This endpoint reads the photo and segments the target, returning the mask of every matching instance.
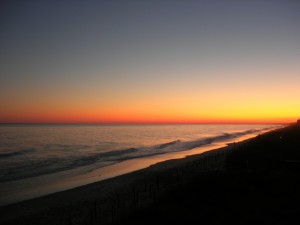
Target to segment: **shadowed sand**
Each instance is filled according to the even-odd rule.
[[[240,224],[288,224],[300,211],[298,204],[300,197],[299,177],[300,173],[300,127],[298,123],[284,128],[273,131],[239,143],[234,143],[226,147],[181,159],[169,160],[135,172],[77,188],[6,206],[0,208],[1,212],[0,224],[102,224],[164,224],[219,224],[223,223]]]

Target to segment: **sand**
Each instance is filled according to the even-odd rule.
[[[1,207],[1,213],[0,224],[64,224],[110,224],[116,221],[121,221],[133,212],[139,209],[151,206],[154,202],[158,202],[161,197],[166,195],[171,191],[183,187],[192,181],[201,174],[216,173],[222,173],[226,160],[231,153],[237,151],[252,142],[261,138],[260,136],[237,143],[200,154],[191,155],[183,158],[168,160],[148,167],[143,169],[126,174],[72,189],[25,201]]]

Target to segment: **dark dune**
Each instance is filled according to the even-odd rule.
[[[180,159],[171,160],[157,164],[145,169],[107,180],[66,191],[0,208],[1,215],[0,224],[25,224],[41,224],[45,225],[50,224],[82,225],[109,224],[131,225],[138,224],[211,224],[295,224],[294,220],[298,218],[300,213],[300,124],[294,124],[287,127],[263,134],[251,139],[209,152]]]
[[[144,208],[122,220],[119,224],[211,224],[294,224],[299,220],[300,208],[300,124],[295,124],[282,129],[264,134],[244,143],[236,146],[227,156],[223,164],[222,169],[213,171],[213,170],[197,174],[185,184],[166,193],[158,200],[150,206]]]

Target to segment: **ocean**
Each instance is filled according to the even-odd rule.
[[[39,180],[40,185],[50,177],[56,177],[56,179],[64,179],[68,176],[72,176],[87,173],[97,169],[122,162],[127,160],[143,158],[151,156],[176,152],[182,152],[201,147],[209,144],[221,142],[230,142],[250,134],[257,134],[273,128],[278,127],[278,125],[179,125],[3,125],[0,125],[0,187],[0,200],[2,195],[13,194],[13,190],[22,186],[19,184],[33,183],[34,180]]]

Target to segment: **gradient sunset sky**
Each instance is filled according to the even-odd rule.
[[[52,1],[15,1],[0,1],[0,122],[103,123],[220,123],[292,122],[300,117],[300,1],[292,0],[263,0],[235,1],[231,0],[183,1],[167,0],[155,1],[113,1]]]

